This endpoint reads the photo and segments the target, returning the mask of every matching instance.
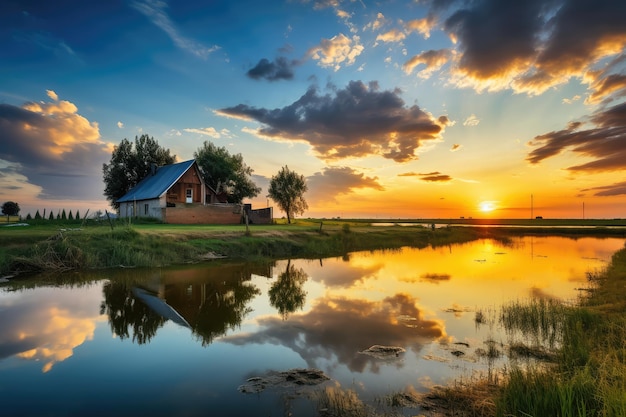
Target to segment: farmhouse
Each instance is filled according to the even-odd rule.
[[[187,224],[213,223],[218,224],[241,224],[244,211],[242,204],[227,204],[223,195],[219,195],[210,187],[205,185],[198,166],[195,160],[186,161],[160,167],[153,166],[149,175],[143,179],[132,189],[118,200],[120,217],[152,217],[168,223]]]

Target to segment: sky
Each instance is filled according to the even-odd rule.
[[[18,202],[22,215],[48,210],[112,210],[103,194],[102,168],[119,142],[147,133],[181,161],[190,160],[205,140],[243,157],[262,193],[248,201],[258,208],[275,205],[267,196],[269,181],[284,165],[307,179],[305,217],[380,218],[531,218],[626,218],[626,2],[622,0],[394,0],[374,2],[363,0],[292,0],[278,1],[160,0],[60,1],[3,0],[0,12],[0,202]],[[284,215],[275,207],[275,218]]]

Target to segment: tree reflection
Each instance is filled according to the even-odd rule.
[[[288,262],[285,272],[281,273],[278,278],[273,284],[269,291],[270,304],[278,310],[285,321],[289,314],[294,312],[298,309],[302,309],[306,299],[306,293],[302,288],[308,277],[303,269],[297,269]]]
[[[210,344],[217,337],[225,335],[228,330],[233,330],[239,326],[247,314],[253,310],[246,304],[262,291],[253,285],[237,280],[230,279],[219,282],[210,282],[203,284],[202,293],[207,296],[202,300],[196,317],[190,323],[194,332],[201,339],[203,346]]]
[[[135,298],[131,292],[132,286],[121,282],[110,281],[104,284],[103,288],[104,300],[101,304],[100,313],[107,314],[109,323],[112,331],[122,340],[130,337],[129,329],[132,329],[132,341],[141,344],[148,343],[155,335],[158,329],[163,326],[166,320],[140,301]]]

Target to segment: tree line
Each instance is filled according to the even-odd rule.
[[[175,163],[177,155],[172,155],[170,150],[159,145],[157,140],[144,133],[132,142],[125,138],[113,150],[110,162],[102,167],[105,189],[104,194],[113,208],[119,209],[118,200],[150,173],[152,165],[162,166]],[[216,193],[225,195],[228,202],[241,204],[244,198],[252,198],[258,196],[262,190],[250,179],[254,170],[244,162],[241,154],[230,154],[225,147],[219,147],[206,140],[201,147],[194,152],[194,156],[206,185],[212,188]],[[284,166],[271,179],[267,197],[271,198],[287,216],[288,222],[297,214],[302,214],[309,207],[303,195],[307,190],[305,178]]]

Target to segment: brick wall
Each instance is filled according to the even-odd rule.
[[[163,219],[166,223],[175,224],[241,224],[242,209],[240,205],[222,204],[217,205],[210,205],[202,206],[196,205],[169,207],[164,209]]]

